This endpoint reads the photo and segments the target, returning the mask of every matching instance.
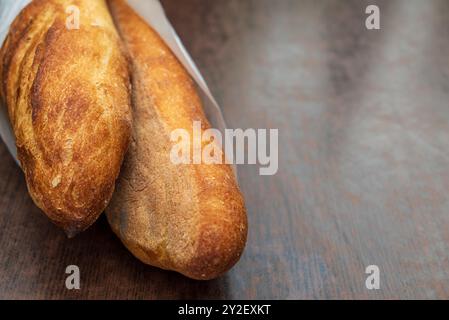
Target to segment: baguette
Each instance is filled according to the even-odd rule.
[[[132,61],[132,71],[133,137],[112,200],[106,211],[108,220],[113,230],[132,253],[144,263],[165,269],[176,271],[194,279],[207,280],[223,274],[237,262],[244,248],[247,235],[247,221],[244,202],[231,167],[226,164],[187,164],[175,165],[170,160],[170,150],[172,146],[170,135],[173,130],[181,128],[191,133],[193,121],[201,121],[203,132],[210,127],[191,79],[181,64],[155,31],[122,0],[110,0],[108,4],[116,26],[124,42]]]
[[[25,176],[29,192],[36,205],[57,225],[63,228],[70,237],[91,225],[103,211],[112,196],[116,179],[129,143],[131,132],[130,87],[128,63],[106,4],[105,0],[34,0],[22,11],[12,24],[9,34],[0,51],[0,96],[7,106],[11,125],[15,134],[18,157]],[[65,10],[74,4],[80,11],[80,28],[69,28],[66,23],[69,14]]]

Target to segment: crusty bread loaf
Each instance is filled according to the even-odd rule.
[[[173,270],[195,279],[211,279],[225,272],[237,262],[244,248],[247,234],[247,221],[244,202],[231,167],[224,164],[173,164],[170,159],[170,151],[173,144],[170,140],[172,130],[183,128],[192,134],[193,121],[202,121],[203,131],[210,126],[203,112],[200,100],[188,74],[157,33],[122,0],[112,0],[108,2],[115,23],[132,59],[133,105],[133,137],[112,200],[106,211],[110,225],[128,249],[138,258],[145,263],[165,269]]]
[[[131,130],[131,119],[128,66],[119,38],[104,0],[35,0],[26,7],[15,20],[0,53],[0,95],[7,105],[11,123],[16,139],[18,157],[25,175],[29,191],[36,205],[41,208],[54,223],[61,227],[71,236],[92,224],[102,212],[110,200],[123,158],[128,146]],[[72,4],[80,10],[80,29],[70,28],[66,22],[70,15],[70,11],[65,12]]]

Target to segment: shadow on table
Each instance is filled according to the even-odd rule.
[[[217,279],[209,281],[198,281],[187,278],[177,273],[160,269],[146,265],[133,256],[122,244],[118,238],[113,234],[106,219],[103,215],[92,230],[84,236],[80,237],[80,250],[89,242],[101,242],[101,246],[95,249],[96,253],[91,255],[91,261],[86,261],[89,268],[99,270],[92,273],[92,290],[96,291],[95,297],[104,295],[109,298],[117,298],[158,299],[219,299],[227,297],[227,279],[226,275]],[[97,274],[101,272],[106,273],[102,276]],[[76,242],[74,247],[79,247]],[[100,257],[95,260],[95,256]]]
[[[67,239],[63,231],[53,225],[35,205],[28,194],[22,173],[12,159],[0,169],[0,179],[6,179],[7,185],[3,186],[0,201],[0,246],[1,250],[0,261],[0,299],[7,299],[201,299],[219,299],[228,297],[228,284],[226,276],[212,281],[195,281],[173,272],[164,271],[144,264],[131,255],[111,230],[104,215],[90,228],[73,239]],[[64,284],[68,276],[65,272],[68,265],[77,265],[80,270],[81,290],[68,290]],[[5,156],[6,148],[0,144],[0,155]]]

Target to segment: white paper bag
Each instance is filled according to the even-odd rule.
[[[196,82],[201,92],[199,92],[203,102],[204,110],[212,126],[221,131],[224,136],[226,126],[220,108],[211,94],[209,89],[203,78],[187,52],[167,18],[161,5],[159,0],[128,0],[129,5],[145,19],[147,23],[157,31],[178,58]],[[0,44],[2,44],[7,35],[10,25],[22,9],[31,1],[29,0],[0,0]],[[0,106],[0,136],[6,144],[10,152],[17,162],[17,156],[14,138],[9,122],[7,114],[7,110],[5,106]]]
[[[22,9],[31,1],[29,0],[0,0],[0,44],[3,44],[9,30],[10,25]],[[14,137],[12,130],[9,123],[6,106],[0,105],[0,135],[3,140],[7,146],[9,151],[17,162],[17,155]]]

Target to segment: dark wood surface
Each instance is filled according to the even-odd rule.
[[[2,143],[0,150],[0,298],[123,298],[127,299],[180,298],[263,298],[307,299],[322,298],[449,298],[449,1],[393,0],[388,1],[332,0],[163,0],[168,15],[221,105],[229,126],[235,128],[276,128],[280,130],[279,171],[275,176],[259,177],[257,166],[239,166],[240,184],[246,198],[250,226],[247,248],[241,260],[226,276],[210,282],[197,282],[176,274],[143,265],[130,254],[112,233],[103,216],[91,229],[70,241],[39,212],[28,195],[22,174]],[[373,2],[381,7],[381,31],[367,31],[364,25],[365,7]],[[81,291],[68,291],[65,287],[65,267],[71,264],[79,265],[81,272]],[[380,269],[381,289],[372,291],[365,289],[365,266],[376,264]]]

